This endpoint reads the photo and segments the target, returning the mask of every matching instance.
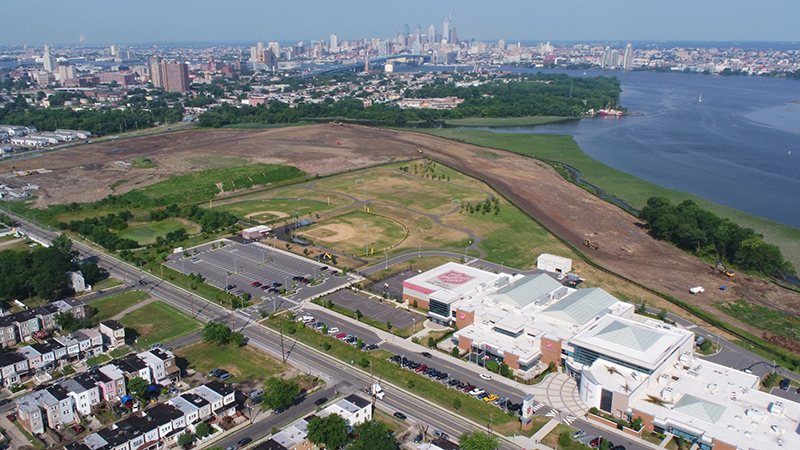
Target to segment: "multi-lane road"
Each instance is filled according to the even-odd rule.
[[[204,302],[200,305],[191,305],[188,292],[160,280],[147,274],[142,274],[139,269],[100,253],[93,249],[78,242],[74,242],[74,248],[80,252],[83,258],[97,258],[110,275],[119,279],[134,280],[143,279],[149,282],[145,287],[148,294],[188,314],[195,313],[196,318],[206,321],[230,317],[230,311],[222,308],[210,302]],[[398,410],[407,415],[409,422],[421,422],[446,432],[453,437],[475,429],[476,425],[450,414],[429,402],[406,394],[389,385],[385,385],[386,397],[378,402],[378,408],[391,414]],[[369,385],[369,375],[349,365],[336,360],[321,352],[313,350],[298,342],[289,343],[292,348],[288,355],[287,362],[301,371],[320,376],[328,381],[328,385],[337,385],[343,382],[352,387],[354,391],[358,391]],[[235,312],[236,327],[249,339],[248,344],[281,359],[281,349],[279,336],[257,323],[254,318],[239,312]],[[38,240],[49,242],[57,235],[17,218],[24,230]],[[267,435],[271,428],[258,426],[247,428],[225,439],[225,442],[236,442],[243,437],[251,435]],[[504,442],[502,448],[507,449],[517,448],[512,444]],[[478,428],[483,428],[487,424],[477,424]]]

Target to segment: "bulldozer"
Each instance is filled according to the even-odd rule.
[[[717,260],[716,261],[714,271],[720,271],[718,272],[723,273],[727,276],[730,277],[734,277],[735,273],[735,272],[728,269],[721,261]]]
[[[587,238],[583,244],[591,249],[597,249],[599,248],[598,244]]]

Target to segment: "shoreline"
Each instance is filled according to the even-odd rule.
[[[460,128],[410,128],[409,130],[433,135],[483,147],[499,149],[568,167],[564,169],[569,176],[564,177],[585,189],[589,188],[603,200],[608,201],[629,212],[641,209],[649,197],[665,197],[675,204],[690,199],[703,208],[763,235],[765,242],[778,246],[786,259],[800,269],[800,228],[747,213],[734,208],[722,205],[692,194],[663,187],[611,167],[585,154],[570,134],[495,133],[491,131]],[[580,183],[573,179],[572,170],[579,172]],[[620,202],[629,207],[625,208]]]

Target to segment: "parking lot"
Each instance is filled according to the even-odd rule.
[[[421,326],[426,317],[415,314],[395,306],[395,302],[388,300],[380,301],[366,297],[348,290],[343,290],[332,294],[325,298],[331,300],[334,304],[353,311],[359,310],[364,316],[382,322],[390,322],[393,328],[404,329],[416,323]]]
[[[378,282],[372,283],[369,288],[370,291],[378,295],[382,295],[386,293],[388,298],[393,299],[402,298],[403,288],[403,281],[419,273],[410,270],[406,270]]]
[[[243,244],[226,240],[223,248],[211,249],[211,243],[196,247],[197,253],[190,249],[191,257],[184,257],[183,253],[171,255],[164,264],[168,267],[183,273],[200,273],[205,279],[206,283],[224,291],[228,285],[235,286],[228,291],[234,293],[240,291],[249,293],[253,302],[258,303],[245,309],[245,313],[252,315],[263,309],[271,312],[275,309],[295,307],[298,302],[347,284],[351,278],[333,276],[332,271],[320,263],[257,244]],[[251,285],[255,281],[267,286],[271,283],[279,283],[288,290],[295,290],[294,294],[285,296]],[[293,281],[296,276],[321,279],[322,283],[314,286]]]

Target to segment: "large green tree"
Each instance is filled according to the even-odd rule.
[[[399,449],[399,445],[392,435],[392,432],[384,423],[371,421],[369,422],[364,422],[354,427],[354,434],[358,437],[348,446],[348,450],[395,450]]]
[[[462,434],[459,438],[459,444],[462,450],[495,450],[499,448],[501,443],[500,439],[496,436],[491,436],[485,433],[478,431],[474,431],[472,432]]]
[[[128,382],[128,390],[131,394],[131,395],[140,400],[145,400],[148,395],[147,391],[149,387],[149,383],[144,379],[139,377],[135,377]]]
[[[287,381],[277,377],[270,377],[266,382],[266,388],[263,397],[265,405],[272,409],[278,409],[288,407],[294,403],[300,391],[299,386],[294,381]]]
[[[202,338],[204,342],[212,343],[219,346],[224,345],[230,342],[232,338],[232,330],[226,325],[215,322],[208,322],[204,327],[202,334]]]
[[[318,417],[313,418],[308,424],[307,428],[308,432],[308,440],[316,445],[323,444],[326,448],[334,450],[341,448],[347,440],[347,436],[348,426],[345,420],[339,415],[334,413],[322,418]]]

